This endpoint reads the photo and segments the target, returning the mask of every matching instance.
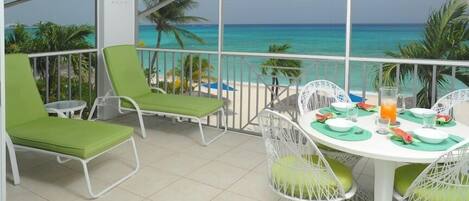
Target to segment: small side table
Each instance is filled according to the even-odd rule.
[[[81,118],[83,111],[86,107],[87,103],[85,101],[77,100],[69,100],[65,101],[61,101],[53,102],[46,104],[45,105],[46,111],[49,113],[55,113],[59,116],[57,117],[66,118]],[[75,112],[79,112],[79,116],[75,117]]]

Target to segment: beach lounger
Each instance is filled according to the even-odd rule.
[[[223,106],[224,104],[222,100],[210,98],[189,96],[166,94],[165,91],[159,88],[151,88],[147,83],[137,55],[137,51],[134,45],[121,45],[105,48],[103,51],[107,72],[111,82],[115,96],[108,92],[105,96],[97,98],[91,110],[90,119],[97,107],[104,104],[107,99],[115,99],[119,102],[118,106],[121,113],[124,111],[137,111],[142,137],[145,138],[146,134],[143,119],[143,114],[152,114],[169,116],[170,117],[191,119],[198,123],[201,137],[201,143],[205,146],[213,142],[224,134],[225,134],[227,129],[226,125],[221,133],[209,140],[206,139],[204,133],[202,125],[202,118],[207,118],[211,115],[220,112],[222,117],[222,122],[226,122],[226,118]],[[159,93],[151,92],[156,89]]]
[[[137,172],[139,168],[139,161],[134,140],[132,136],[133,132],[133,128],[105,123],[87,121],[54,117],[49,117],[45,109],[32,74],[28,56],[24,54],[14,54],[6,56],[6,116],[7,146],[11,163],[14,181],[16,185],[20,183],[19,173],[16,158],[15,149],[27,150],[56,156],[59,163],[64,163],[70,160],[78,160],[82,165],[88,192],[92,198],[96,198],[107,192]],[[113,149],[129,142],[133,149],[133,153],[135,158],[135,168],[127,175],[115,182],[98,193],[94,193],[91,184],[88,168],[88,163],[92,160]]]

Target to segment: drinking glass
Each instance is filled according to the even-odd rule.
[[[403,94],[398,94],[397,99],[397,110],[399,114],[400,114],[404,113],[406,108],[406,104],[405,101],[407,96],[406,96]]]
[[[376,132],[379,134],[383,134],[381,135],[387,134],[389,133],[390,119],[386,118],[377,117],[376,122],[377,128],[378,128]]]
[[[357,107],[354,107],[347,110],[347,112],[346,117],[347,115],[347,120],[349,120],[353,122],[357,122],[358,116],[358,112],[359,112]]]
[[[423,128],[435,128],[436,124],[436,115],[432,114],[433,115],[427,115],[423,116],[422,121]]]
[[[380,112],[380,117],[384,119],[389,119],[390,123],[395,123],[397,118],[397,93],[398,91],[396,87],[381,87],[380,90],[381,95]]]

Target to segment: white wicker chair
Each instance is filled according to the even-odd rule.
[[[421,201],[465,201],[469,200],[469,140],[460,143],[450,150],[424,169],[411,184],[403,196],[396,191],[393,196],[398,200]],[[405,178],[411,178],[407,175],[411,172],[412,166],[418,170],[415,173],[422,169],[422,165],[414,165],[416,164],[402,167],[402,171],[406,170],[407,176],[402,176]],[[396,183],[397,181],[404,178],[399,178],[399,168],[396,172]]]
[[[351,102],[350,98],[344,90],[334,83],[330,81],[326,80],[316,80],[308,83],[304,86],[300,92],[298,100],[298,104],[300,115],[324,107],[328,107],[331,103],[336,102]]]
[[[298,104],[300,115],[304,115],[305,113],[310,112],[317,109],[325,107],[329,107],[331,103],[338,102],[351,102],[350,98],[344,90],[334,83],[327,80],[316,80],[308,83],[303,88],[300,92],[298,100]],[[327,156],[343,163],[350,167],[354,167],[357,163],[362,157],[351,154],[335,150],[319,144],[319,146],[322,152]]]
[[[452,112],[452,108],[456,105],[464,102],[469,101],[469,89],[461,89],[452,92],[446,95],[441,98],[430,108],[440,114],[453,115]]]
[[[351,177],[351,171],[347,174],[348,168],[337,161],[325,158],[314,143],[304,132],[299,126],[286,117],[277,112],[266,110],[259,116],[259,122],[261,129],[267,152],[268,176],[270,185],[273,191],[286,198],[292,200],[343,200],[348,199],[354,196],[357,190],[357,186]],[[339,171],[345,169],[346,171]],[[344,180],[350,183],[344,182]]]

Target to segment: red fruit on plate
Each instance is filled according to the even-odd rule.
[[[358,105],[356,106],[364,110],[367,110],[368,111],[373,109],[377,106],[370,104],[366,104],[365,102],[362,102],[355,104]]]
[[[403,139],[404,143],[409,144],[413,142],[413,138],[412,135],[409,134],[403,130],[399,128],[391,128],[391,130],[395,136],[399,137],[399,138]]]
[[[332,118],[335,116],[331,113],[329,113],[323,114],[317,113],[316,116],[316,120],[319,122],[323,123],[327,120]]]
[[[441,121],[448,122],[452,120],[452,117],[449,115],[437,114],[437,119]]]

